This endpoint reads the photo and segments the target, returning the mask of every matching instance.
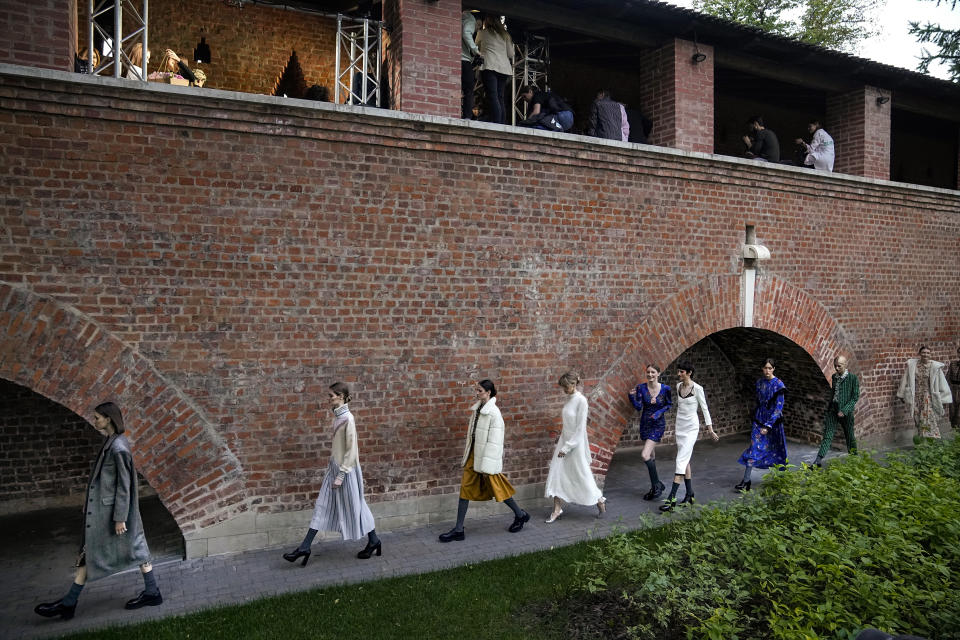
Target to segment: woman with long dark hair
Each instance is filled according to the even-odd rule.
[[[496,401],[497,390],[493,382],[487,378],[478,382],[475,389],[477,401],[471,408],[472,414],[468,429],[462,461],[463,468],[456,523],[453,529],[439,536],[440,543],[465,540],[464,521],[470,501],[487,501],[492,499],[503,503],[513,511],[515,518],[507,530],[513,533],[519,532],[530,518],[529,514],[519,507],[513,497],[516,491],[502,472],[502,462],[505,433],[505,425]]]
[[[751,487],[751,476],[753,468],[766,469],[770,467],[785,464],[787,460],[787,451],[782,416],[786,387],[780,379],[774,376],[775,360],[768,358],[763,361],[762,376],[755,385],[757,403],[752,421],[751,445],[740,455],[739,462],[745,466],[743,480],[735,487],[735,491],[749,491]]]
[[[86,583],[139,565],[144,581],[144,589],[137,597],[126,602],[125,609],[137,609],[144,606],[156,606],[163,602],[154,574],[139,512],[137,477],[121,411],[114,402],[106,402],[94,407],[94,428],[107,438],[96,459],[89,480],[84,503],[84,523],[82,542],[76,565],[74,581],[68,593],[58,601],[38,605],[34,612],[45,617],[73,618],[79,596]]]
[[[328,400],[334,415],[332,426],[332,446],[331,457],[323,479],[308,532],[299,546],[292,551],[282,555],[290,563],[302,558],[301,566],[305,566],[310,558],[313,540],[320,530],[339,532],[343,539],[356,540],[367,536],[367,546],[356,555],[361,559],[369,559],[374,553],[379,557],[382,553],[382,544],[376,533],[374,519],[363,495],[363,479],[358,457],[357,434],[354,416],[348,406],[351,396],[349,387],[340,381],[329,386]]]

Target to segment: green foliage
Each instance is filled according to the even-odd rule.
[[[922,25],[918,22],[910,21],[910,34],[915,35],[919,43],[930,43],[937,46],[938,52],[932,53],[924,48],[918,68],[919,72],[928,73],[930,64],[938,61],[946,64],[951,79],[955,82],[960,82],[960,30],[945,29],[937,24],[929,23]],[[957,0],[948,0],[952,10],[957,10]],[[939,7],[941,0],[935,0]]]
[[[910,633],[941,640],[960,639],[960,444],[932,441],[907,454],[890,455],[882,464],[866,456],[852,456],[821,471],[775,472],[765,481],[762,491],[735,504],[702,508],[698,517],[673,524],[671,538],[654,550],[633,534],[621,534],[600,542],[577,570],[584,599],[604,590],[619,594],[613,606],[629,611],[617,616],[637,620],[628,637],[639,639],[736,640],[763,639],[852,639],[861,628],[870,626],[891,632]]]
[[[876,33],[875,13],[881,4],[880,0],[696,0],[694,8],[711,15],[753,26],[772,33],[797,39],[807,43],[839,50],[852,51],[858,43]]]

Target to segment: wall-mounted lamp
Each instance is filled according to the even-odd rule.
[[[200,41],[194,51],[193,59],[198,63],[205,63],[209,64],[211,60],[211,51],[209,46],[205,41],[205,37],[201,37]]]
[[[886,104],[890,102],[890,97],[888,96],[881,95],[876,97],[876,104],[878,105],[882,105]]]
[[[698,51],[692,55],[691,59],[693,64],[698,64],[706,60],[707,56],[703,53]]]

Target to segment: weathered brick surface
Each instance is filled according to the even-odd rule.
[[[881,179],[890,179],[890,141],[892,100],[882,105],[877,103],[877,97],[882,94],[889,97],[890,92],[866,86],[845,94],[829,96],[827,100],[827,113],[825,127],[834,139],[837,151],[834,171]]]
[[[427,2],[420,0],[386,0],[383,4],[383,19],[390,33],[386,47],[386,57],[389,69],[391,100],[392,107],[406,112],[455,117],[460,113],[460,63],[461,3],[457,0],[438,0]]]
[[[713,48],[701,44],[697,49],[693,42],[677,39],[669,44],[643,55],[639,67],[640,103],[643,110],[655,123],[649,143],[678,148],[689,151],[714,152],[714,83]],[[708,57],[697,65],[692,62],[692,57],[697,50]]]
[[[0,62],[67,71],[73,70],[75,47],[77,41],[76,0],[32,0],[26,3],[15,0],[0,0],[0,32],[3,36],[0,40]]]
[[[141,470],[186,532],[245,510],[278,511],[308,507],[329,449],[325,386],[340,378],[355,388],[361,459],[372,502],[455,492],[473,379],[496,379],[508,432],[505,470],[517,485],[543,481],[563,399],[555,380],[569,366],[583,370],[592,407],[591,436],[601,474],[635,411],[625,398],[648,360],[667,364],[707,337],[740,326],[740,251],[747,223],[774,255],[758,274],[755,327],[777,333],[780,350],[793,344],[809,359],[792,367],[811,396],[821,392],[835,351],[848,353],[868,398],[857,417],[862,435],[876,435],[907,424],[893,409],[893,393],[905,360],[922,340],[941,358],[955,350],[960,294],[942,275],[958,271],[959,195],[949,192],[879,183],[726,159],[615,145],[321,106],[298,108],[279,100],[246,101],[228,95],[94,80],[44,79],[10,74],[0,77],[0,133],[7,142],[0,178],[7,187],[0,215],[0,374],[88,418],[92,399],[114,398],[126,409]],[[734,365],[738,376],[756,377],[753,355]],[[814,427],[791,424],[801,435]]]

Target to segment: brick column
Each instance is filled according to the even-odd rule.
[[[706,55],[706,59],[698,63],[693,63],[693,57],[697,50],[694,43],[676,38],[672,43],[644,55],[641,60],[640,83],[642,88],[641,107],[654,124],[650,143],[686,150],[712,153],[714,149],[714,82],[713,47],[700,45],[699,52]]]
[[[32,0],[25,2],[14,0],[0,0],[0,31],[4,36],[0,41],[0,62],[35,67],[72,71],[77,41],[77,0]]]
[[[458,117],[460,113],[460,55],[461,3],[457,0],[384,0],[383,17],[390,31],[386,49],[387,62],[389,68],[391,108],[414,113]]]
[[[890,179],[890,137],[892,100],[882,105],[877,103],[877,97],[882,94],[888,96],[890,92],[867,86],[847,93],[830,96],[827,101],[825,129],[835,140],[835,171],[872,178]]]

